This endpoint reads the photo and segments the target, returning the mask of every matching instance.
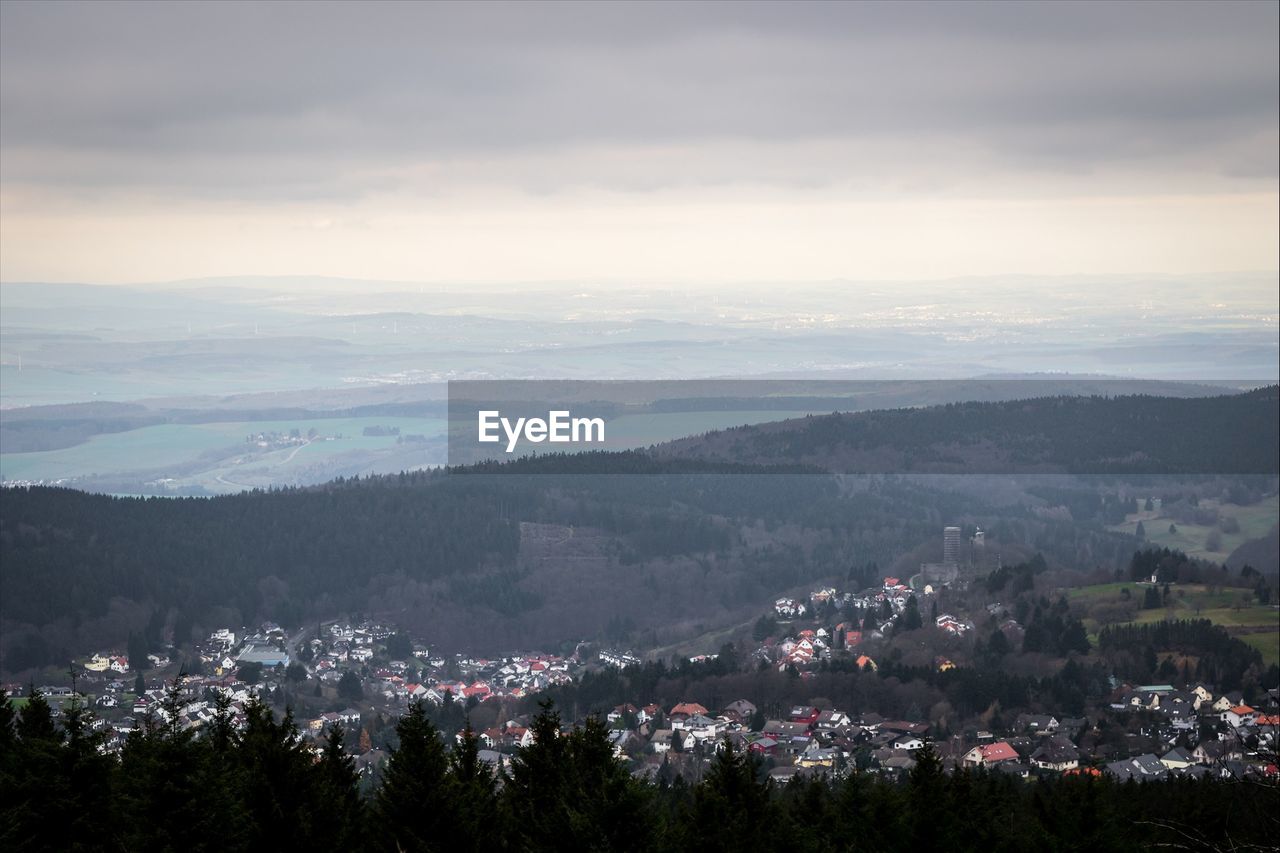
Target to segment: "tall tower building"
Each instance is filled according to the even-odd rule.
[[[957,526],[948,526],[943,529],[943,562],[954,566],[959,564],[961,545],[961,528]]]

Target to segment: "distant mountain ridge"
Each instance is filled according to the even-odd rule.
[[[860,473],[1272,474],[1280,469],[1280,387],[1274,385],[1243,393],[1191,399],[1143,396],[1099,397],[1049,397],[1003,402],[973,402],[914,409],[898,409],[808,417],[713,432],[660,445],[652,450],[660,457],[754,465],[805,465],[836,472]]]
[[[1069,471],[1112,459],[1123,472],[1195,470],[1199,460],[1249,473],[1276,471],[1277,388],[1212,398],[1052,398],[824,416],[715,433],[639,451],[541,457],[458,470],[413,473],[206,499],[130,499],[46,487],[0,489],[0,667],[10,672],[62,662],[85,647],[113,647],[146,628],[157,645],[164,631],[186,643],[196,626],[251,623],[261,617],[289,624],[351,612],[389,612],[429,641],[492,649],[594,636],[610,623],[631,624],[639,631],[740,620],[786,589],[838,578],[856,585],[875,581],[873,565],[888,566],[936,537],[942,520],[978,519],[1012,549],[1031,545],[1070,564],[1119,565],[1132,555],[1136,540],[1091,521],[1039,517],[1033,499],[996,505],[982,492],[965,493],[890,477],[859,485],[824,473],[812,461],[844,447],[890,461],[894,452],[924,459],[947,452],[1003,452],[1004,458]],[[551,551],[528,540],[529,528],[575,531]]]

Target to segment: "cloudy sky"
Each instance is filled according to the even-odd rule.
[[[496,283],[548,280],[728,282],[744,280],[903,279],[1013,273],[1181,273],[1276,269],[1279,249],[1277,3],[861,4],[221,4],[5,3],[0,6],[0,278],[7,281],[143,282],[212,275],[311,274],[420,281]]]

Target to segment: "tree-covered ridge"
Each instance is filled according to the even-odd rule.
[[[1194,399],[1142,396],[1099,397],[1059,396],[1004,402],[968,402],[918,409],[897,409],[810,417],[784,422],[740,427],[673,442],[658,449],[663,455],[750,464],[801,464],[848,472],[931,472],[936,473],[1047,472],[1117,474],[1275,474],[1280,468],[1280,387],[1271,386],[1244,393]]]
[[[1245,671],[1251,666],[1260,667],[1263,662],[1260,652],[1207,619],[1174,621],[1164,620],[1154,623],[1107,626],[1100,631],[1098,641],[1101,652],[1110,660],[1119,676],[1124,677],[1152,673],[1148,660],[1155,657],[1155,650],[1177,652],[1194,658],[1196,662],[1194,675],[1198,679],[1220,684],[1239,684]]]
[[[975,508],[973,501],[907,484],[887,483],[846,495],[829,474],[682,474],[676,461],[670,473],[633,476],[408,474],[274,492],[256,492],[210,499],[130,499],[41,487],[0,490],[0,617],[9,640],[0,647],[6,671],[64,662],[87,650],[73,646],[78,626],[112,618],[113,603],[130,602],[143,610],[140,618],[114,620],[96,641],[122,646],[130,633],[144,635],[158,648],[167,629],[179,648],[192,639],[192,625],[213,628],[209,620],[241,624],[270,619],[290,626],[347,612],[406,607],[410,603],[390,589],[419,589],[419,609],[437,618],[451,604],[509,617],[537,613],[544,604],[559,605],[563,613],[543,624],[561,625],[565,615],[574,620],[565,637],[594,634],[612,607],[625,608],[619,618],[661,615],[613,585],[604,590],[620,600],[603,608],[597,599],[577,596],[582,583],[641,565],[639,580],[651,589],[665,588],[658,575],[685,576],[677,560],[715,560],[721,574],[682,584],[685,614],[768,600],[780,586],[844,568],[849,541],[856,541],[860,555],[885,562],[930,534],[937,514]],[[566,561],[521,552],[521,523],[542,523],[580,530],[579,541],[596,535],[603,551],[589,578],[564,576]],[[740,539],[743,525],[794,528],[792,539],[808,538],[804,550],[779,537],[747,548]]]
[[[379,488],[337,487],[249,493],[210,499],[118,498],[53,488],[7,489],[0,492],[0,549],[6,565],[0,616],[45,621],[76,613],[93,613],[114,595],[166,603],[199,611],[212,606],[232,606],[249,613],[261,612],[264,580],[269,578],[307,590],[361,588],[376,576],[400,573],[436,577],[475,567],[488,558],[512,558],[518,543],[518,529],[511,515],[522,495],[508,493],[504,507],[474,481],[443,478],[431,488],[399,488],[393,478]],[[283,601],[282,616],[301,603]]]
[[[401,718],[385,769],[363,782],[344,746],[343,729],[332,729],[318,755],[304,747],[291,720],[250,702],[237,726],[225,701],[200,734],[155,720],[131,735],[120,757],[100,754],[88,713],[72,706],[58,726],[47,703],[37,694],[17,713],[7,699],[0,706],[0,844],[7,850],[109,850],[526,851],[957,850],[1122,850],[1156,845],[1204,849],[1263,849],[1274,842],[1279,789],[1274,783],[1193,779],[1120,784],[1105,777],[1065,776],[1028,783],[1002,772],[960,771],[947,775],[931,745],[918,751],[914,770],[897,782],[858,772],[842,780],[799,778],[782,787],[768,780],[757,760],[725,741],[699,784],[632,777],[615,757],[604,725],[593,718],[566,731],[549,704],[532,722],[533,741],[495,774],[468,728],[450,750],[420,703]],[[181,699],[175,686],[164,703],[176,717]]]
[[[595,637],[610,623],[650,632],[672,623],[728,621],[798,584],[846,577],[850,565],[892,565],[957,519],[977,520],[997,540],[1046,553],[1067,566],[1122,565],[1132,550],[1133,538],[1103,528],[1134,503],[1120,486],[1034,486],[1022,504],[987,504],[985,496],[892,477],[851,478],[816,472],[808,460],[682,458],[675,448],[530,458],[508,464],[333,482],[324,486],[200,499],[129,499],[50,488],[0,489],[0,664],[8,673],[66,661],[100,647],[123,648],[132,634],[155,646],[189,644],[196,628],[270,620],[292,626],[345,613],[395,613],[418,621],[406,627],[439,631],[428,642],[489,639],[487,651]],[[1063,423],[1058,410],[1096,415],[1093,424],[1115,423],[1115,406],[1175,412],[1178,406],[1217,406],[1236,414],[1275,404],[1274,388],[1206,400],[1060,398],[867,414],[876,429],[920,441],[949,412],[969,413],[970,431],[994,421]],[[1173,443],[1192,417],[1143,418],[1139,448]],[[521,531],[525,524],[558,526],[574,541],[558,549],[530,548]],[[1237,446],[1261,454],[1275,449],[1241,444],[1228,429],[1199,445],[1207,453]],[[1036,501],[1051,505],[1060,515],[1037,515]]]

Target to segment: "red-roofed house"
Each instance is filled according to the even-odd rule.
[[[1256,711],[1252,707],[1242,704],[1231,708],[1221,714],[1221,719],[1233,727],[1238,727],[1246,725],[1252,725],[1256,719]]]
[[[509,726],[504,734],[507,742],[514,746],[522,748],[529,746],[533,741],[533,736],[531,730],[526,727],[516,726]]]
[[[611,723],[624,718],[627,714],[636,715],[640,711],[633,704],[625,703],[615,707],[611,712],[606,715],[606,720]]]
[[[492,691],[488,684],[481,681],[476,681],[471,685],[463,688],[461,694],[464,699],[475,696],[479,702],[488,699]]]
[[[682,721],[694,715],[708,715],[708,709],[697,703],[679,703],[671,709],[669,716],[672,721],[678,720]]]
[[[965,754],[963,762],[967,767],[980,767],[991,766],[1008,761],[1016,761],[1019,757],[1017,752],[1007,742],[1002,741],[994,743],[975,747]]]

